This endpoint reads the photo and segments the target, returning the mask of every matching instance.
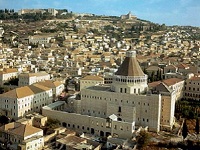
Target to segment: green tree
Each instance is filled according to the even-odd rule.
[[[150,81],[152,82],[156,81],[155,72],[153,70],[150,76]]]
[[[44,128],[43,129],[45,135],[48,134],[46,135],[53,133],[55,128],[59,127],[59,123],[61,123],[56,119],[47,118],[49,119],[47,121]]]
[[[196,124],[195,128],[196,134],[199,134],[199,120],[200,119],[196,118]]]
[[[160,80],[160,72],[158,68],[157,73],[157,79],[155,80]]]
[[[19,79],[17,78],[11,78],[9,82],[7,82],[11,85],[15,85],[18,86],[18,83]]]
[[[189,117],[187,118],[194,119],[195,117],[195,112],[193,110],[192,111],[190,107],[189,113]]]
[[[157,71],[157,80],[162,80],[162,71],[163,70],[159,69]]]
[[[184,139],[187,137],[188,133],[188,128],[186,122],[186,120],[184,120],[182,131],[183,140]]]
[[[2,87],[0,87],[0,94],[4,93],[4,88]]]
[[[55,128],[59,126],[59,121],[57,119],[53,119],[49,118],[46,123],[47,128],[48,127]]]
[[[9,118],[7,116],[3,115],[1,116],[0,117],[0,124],[4,125],[5,124],[9,123]]]
[[[145,67],[143,70],[144,74],[148,74],[147,70],[146,69]]]
[[[140,131],[139,135],[136,137],[137,145],[137,147],[139,150],[144,148],[144,147],[148,145],[150,139],[150,135],[145,131]]]

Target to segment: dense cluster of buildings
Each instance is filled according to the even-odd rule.
[[[69,105],[66,106],[62,103],[53,106],[51,105],[43,107],[42,114],[49,117],[56,118],[66,127],[85,132],[101,136],[110,135],[121,138],[131,138],[135,130],[141,126],[144,127],[148,127],[150,131],[158,132],[161,130],[171,130],[174,123],[175,100],[181,99],[184,85],[184,81],[178,78],[168,79],[161,82],[158,82],[147,84],[147,76],[143,72],[137,61],[135,51],[126,51],[126,57],[112,79],[112,84],[106,85],[101,83],[102,79],[96,76],[88,76],[82,79],[81,80],[81,85],[80,99],[71,100]],[[77,120],[71,119],[77,117]],[[61,111],[58,111],[59,107]],[[90,84],[93,83],[93,86]]]
[[[123,36],[119,39],[106,34],[96,34],[99,32],[103,32],[104,28],[112,27],[109,32],[116,34],[121,27],[122,23],[130,28],[130,22],[138,23],[137,18],[130,13],[126,15],[122,15],[120,20],[115,24],[109,20],[81,20],[79,18],[72,21],[68,20],[55,20],[43,22],[36,25],[31,23],[24,28],[17,26],[18,31],[10,31],[0,28],[0,85],[4,90],[0,97],[0,113],[16,121],[4,125],[0,127],[1,136],[0,140],[8,143],[7,146],[24,149],[42,149],[45,145],[45,141],[50,138],[44,134],[40,128],[45,126],[45,124],[49,118],[58,120],[60,126],[66,127],[54,132],[53,136],[57,136],[59,132],[63,132],[57,138],[55,147],[61,148],[88,149],[100,149],[99,145],[81,137],[77,137],[75,132],[80,133],[85,133],[103,137],[108,136],[116,138],[128,139],[133,137],[138,129],[147,127],[149,131],[158,132],[162,130],[171,131],[175,121],[174,115],[175,111],[175,102],[183,98],[190,100],[200,100],[200,71],[200,51],[199,53],[200,41],[190,39],[192,33],[197,32],[195,28],[189,33],[190,27],[187,29],[175,27],[162,31],[145,33],[145,31],[141,31],[137,38],[128,38]],[[75,84],[76,88],[75,95],[67,95],[70,97],[61,101],[57,101],[64,89],[64,80],[68,81],[67,85]],[[55,9],[24,9],[19,11],[19,15],[27,13],[43,13],[48,12],[55,16],[57,12]],[[48,29],[52,30],[56,29],[54,33],[43,33],[43,31]],[[25,33],[31,28],[34,30],[31,36]],[[18,79],[16,85],[12,85],[10,81]],[[142,22],[145,28],[149,28],[148,23]],[[125,28],[123,32],[128,32]],[[42,114],[33,115],[36,113]],[[77,88],[79,84],[80,89]]]

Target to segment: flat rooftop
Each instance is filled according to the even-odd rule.
[[[61,105],[65,104],[65,101],[57,101],[55,102],[43,107],[45,109],[52,109]]]
[[[110,86],[106,85],[98,85],[96,86],[92,86],[85,89],[88,89],[98,91],[111,91],[111,90]]]

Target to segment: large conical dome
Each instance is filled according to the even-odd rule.
[[[118,69],[118,71],[114,74],[118,75],[125,76],[143,76],[145,75],[142,70],[137,61],[136,57],[136,53],[137,52],[133,51],[129,50],[131,51],[127,51],[125,60],[124,60],[122,64]]]
[[[126,57],[122,64],[119,68],[118,70],[113,77],[113,82],[111,86],[111,90],[116,92],[134,94],[138,94],[145,93],[147,89],[148,85],[147,84],[147,75],[143,73],[143,72],[137,61],[136,56],[136,52],[131,50],[126,52]]]

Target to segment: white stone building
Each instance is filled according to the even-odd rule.
[[[18,15],[28,14],[32,14],[41,13],[42,14],[46,12],[50,13],[52,16],[57,16],[55,15],[59,12],[57,10],[52,8],[47,8],[49,9],[22,9],[18,11]]]
[[[3,71],[0,71],[0,85],[2,85],[6,82],[13,78],[17,78],[18,76],[18,70],[13,68],[4,68]]]
[[[0,127],[0,140],[3,142],[10,143],[12,144],[7,145],[7,148],[15,150],[19,149],[28,150],[40,150],[42,149],[44,145],[43,130],[32,126],[14,122],[7,124]]]
[[[82,69],[80,65],[79,66],[78,62],[69,62],[70,63],[67,63],[65,70],[64,68],[64,72],[65,72],[70,76],[78,76],[82,75]]]
[[[52,103],[53,99],[53,94],[52,89],[38,84],[33,84],[35,85],[31,85],[18,88],[15,89],[7,92],[0,95],[0,109],[3,114],[11,118],[16,119],[22,118],[24,116],[30,113],[36,112],[40,112],[42,107],[51,103]]]
[[[149,84],[149,90],[154,94],[160,94],[162,95],[161,100],[161,109],[160,124],[161,130],[167,130],[167,131],[171,130],[174,123],[174,112],[175,108],[176,94],[177,94],[174,89],[169,88],[169,86],[164,83],[166,82],[154,82]]]
[[[50,43],[50,41],[52,37],[48,35],[35,35],[33,36],[29,36],[28,41],[29,39],[29,43],[34,44],[45,44]]]
[[[0,38],[2,38],[4,33],[4,30],[1,26],[0,28]]]
[[[48,13],[49,13],[54,16],[56,16],[57,13],[58,15],[58,11],[57,10],[52,8],[48,8]]]
[[[128,20],[132,19],[136,19],[138,18],[130,13],[132,12],[130,12],[126,15],[121,15],[120,17],[122,20],[126,19],[130,19]]]
[[[100,84],[104,84],[104,78],[103,78],[99,76],[88,75],[88,76],[83,77],[85,78],[80,79],[80,90],[84,88],[85,88],[92,86],[99,85]]]
[[[58,119],[63,125],[73,129],[102,136],[110,135],[122,138],[131,138],[135,128],[148,126],[149,130],[157,132],[161,129],[166,129],[170,130],[172,128],[174,120],[174,112],[175,98],[173,90],[169,92],[164,90],[160,92],[158,91],[150,94],[148,89],[147,80],[147,75],[144,74],[137,61],[135,51],[127,51],[125,59],[120,67],[113,77],[113,81],[111,85],[102,85],[92,86],[87,88],[83,88],[80,94],[82,99],[78,100],[71,101],[68,107],[74,108],[72,112],[61,111],[65,109],[64,104],[59,104],[59,102],[53,106],[47,106],[43,108],[42,112],[45,116]],[[168,111],[163,111],[164,106]],[[162,116],[167,116],[167,118],[163,118]],[[167,93],[162,96],[165,91]],[[61,110],[58,108],[62,106]]]
[[[64,88],[64,84],[59,81],[45,80],[46,81],[38,82],[39,85],[43,85],[44,86],[52,89],[53,95],[53,99],[54,99],[62,93],[65,87]]]
[[[135,123],[133,122],[118,121],[116,115],[111,115],[106,118],[96,117],[94,116],[84,115],[76,113],[71,113],[64,111],[65,109],[65,102],[63,101],[58,101],[56,102],[42,108],[42,114],[50,118],[54,118],[58,119],[61,123],[61,125],[70,129],[77,130],[75,131],[89,133],[101,136],[106,136],[111,135],[117,137],[124,138],[128,138],[132,137],[132,133],[134,132],[135,128]]]
[[[18,85],[19,87],[24,86],[30,85],[32,84],[46,80],[50,80],[50,75],[48,73],[44,72],[40,72],[36,73],[25,73],[19,74],[19,78]]]
[[[184,92],[184,97],[189,100],[198,100],[199,102],[200,98],[200,75],[199,74],[191,76],[186,80]]]
[[[147,84],[149,85],[149,89],[152,89],[156,87],[160,84],[162,83],[169,88],[170,91],[174,91],[175,93],[175,101],[180,100],[183,96],[184,85],[185,81],[183,79],[175,78],[168,78],[170,79],[166,79],[161,81],[157,81]]]

